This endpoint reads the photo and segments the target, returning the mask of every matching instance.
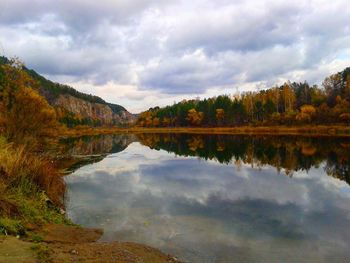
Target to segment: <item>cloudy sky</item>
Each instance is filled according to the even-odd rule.
[[[185,98],[206,97],[268,87],[282,82],[288,79],[299,81],[307,80],[311,83],[320,83],[328,74],[339,71],[350,65],[350,6],[346,0],[170,0],[0,0],[0,53],[10,57],[17,55],[31,68],[53,80],[71,85],[81,91],[98,95],[108,101],[121,104],[131,111],[135,113],[153,106],[170,104]]]

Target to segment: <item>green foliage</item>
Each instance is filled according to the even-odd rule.
[[[0,234],[3,235],[21,235],[25,233],[25,231],[21,221],[16,219],[6,218],[8,217],[2,217],[4,218],[0,218]]]
[[[36,243],[44,242],[43,241],[43,237],[37,234],[33,233],[30,237],[30,240]]]
[[[350,113],[350,67],[343,71],[326,78],[323,83],[323,87],[311,86],[306,82],[302,83],[291,82],[287,82],[280,86],[256,92],[245,92],[239,96],[231,97],[224,95],[212,98],[201,100],[187,100],[162,108],[156,107],[140,114],[137,122],[139,126],[143,126],[150,127],[154,126],[173,127],[199,126],[204,127],[216,127],[235,126],[251,124],[258,125],[277,125],[282,124],[291,125],[295,125],[307,123],[324,124],[333,123],[349,123],[347,113]],[[311,114],[302,109],[306,106],[311,107],[316,110]],[[196,112],[201,114],[200,118],[194,118]],[[154,118],[158,121],[153,122]]]
[[[50,250],[48,246],[41,244],[36,244],[32,246],[31,245],[31,250],[36,253],[36,255],[38,262],[43,263],[45,263],[52,262]]]

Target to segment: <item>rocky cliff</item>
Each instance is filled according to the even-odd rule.
[[[67,85],[64,85],[50,81],[33,70],[23,67],[23,70],[27,72],[32,78],[38,82],[40,94],[55,108],[61,122],[65,124],[69,127],[72,127],[78,125],[90,125],[94,126],[107,125],[127,126],[134,122],[136,118],[136,116],[127,111],[123,106],[106,102],[100,97],[89,94],[82,93]],[[5,57],[0,56],[0,65],[10,63],[10,61]]]
[[[121,109],[116,114],[108,104],[96,103],[90,102],[73,96],[68,94],[61,94],[55,99],[51,101],[53,106],[62,108],[69,112],[74,114],[77,118],[84,119],[90,119],[95,121],[99,121],[103,125],[126,125],[132,123],[134,119],[133,115],[126,110]]]

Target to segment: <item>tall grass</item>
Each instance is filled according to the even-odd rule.
[[[0,165],[1,183],[6,190],[11,189],[20,189],[23,193],[28,194],[42,190],[45,191],[48,196],[55,205],[62,205],[65,189],[63,179],[51,162],[46,157],[28,152],[25,146],[16,146],[15,148],[10,144],[4,143],[3,138],[0,142]]]

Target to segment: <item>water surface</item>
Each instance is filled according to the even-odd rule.
[[[170,135],[145,134],[141,135],[124,135],[87,137],[65,142],[68,152],[73,155],[94,157],[75,167],[73,173],[66,177],[68,196],[66,203],[68,215],[76,223],[88,227],[104,228],[104,234],[101,241],[132,241],[149,245],[176,256],[187,262],[350,262],[350,252],[348,248],[350,241],[350,194],[349,179],[350,141],[346,139],[322,138],[221,136],[207,135]]]

